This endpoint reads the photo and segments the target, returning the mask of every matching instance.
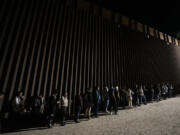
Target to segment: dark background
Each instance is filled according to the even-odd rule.
[[[148,25],[164,33],[166,33],[174,37],[179,38],[180,38],[180,28],[179,9],[178,2],[168,1],[161,1],[155,0],[157,1],[150,0],[152,1],[146,1],[148,0],[143,1],[123,0],[125,1],[119,0],[93,0],[94,2],[100,6],[108,8],[114,11],[116,11],[124,15],[134,19],[146,25]]]

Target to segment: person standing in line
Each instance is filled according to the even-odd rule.
[[[119,96],[120,91],[119,93],[119,87],[117,85],[115,88],[115,93],[114,91],[115,97],[115,103],[116,101],[115,106],[115,113],[117,114],[120,100],[120,94]]]
[[[98,116],[99,107],[101,99],[100,90],[99,86],[96,86],[93,92],[94,108],[94,113],[95,117],[99,117]]]
[[[109,103],[109,91],[107,86],[103,89],[102,94],[102,98],[104,106],[104,109],[106,113],[109,113],[108,109]]]
[[[172,84],[170,84],[169,87],[169,92],[168,97],[172,97],[173,96],[173,92],[174,88]]]
[[[54,118],[55,118],[58,106],[60,103],[60,102],[57,96],[58,91],[56,88],[53,92],[52,96],[49,97],[47,104],[47,113],[48,127],[51,128],[53,127],[54,123]]]
[[[121,95],[120,93],[121,99],[121,101],[123,109],[125,109],[127,104],[127,100],[126,96],[127,98],[126,94],[127,90],[126,92],[126,86],[124,85],[121,90]]]
[[[151,83],[150,91],[151,95],[151,102],[155,101],[154,100],[154,95],[155,89],[154,91],[154,87]]]
[[[130,109],[131,108],[133,107],[132,104],[132,99],[133,101],[132,95],[135,93],[129,88],[127,92],[128,105]]]
[[[144,104],[146,104],[146,97],[144,93],[144,91],[142,85],[141,85],[139,89],[140,95],[140,101],[141,105],[143,101]]]
[[[117,113],[117,106],[116,108],[117,105],[116,104],[115,91],[114,87],[112,85],[111,88],[109,90],[109,100],[110,98],[109,102],[110,101],[109,105],[109,109],[111,116],[112,114],[112,106],[115,112],[116,115]]]
[[[77,93],[75,97],[75,122],[78,123],[80,122],[79,118],[82,108],[83,104],[82,97],[79,91],[77,91]]]
[[[161,89],[160,84],[157,84],[155,91],[156,96],[156,100],[157,102],[160,101],[161,97]]]
[[[67,92],[65,92],[62,97],[61,100],[61,125],[64,126],[66,125],[66,113],[68,106],[68,99]]]
[[[87,116],[89,120],[91,117],[91,112],[93,104],[93,99],[92,92],[91,88],[88,88],[84,96],[85,112],[85,113]]]
[[[134,99],[133,102],[134,100],[134,105],[137,106],[141,105],[140,104],[139,99],[139,92],[138,85],[136,83],[134,90],[134,97],[133,95]]]

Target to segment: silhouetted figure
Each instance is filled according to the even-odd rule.
[[[93,90],[93,97],[94,109],[94,113],[95,117],[98,117],[99,105],[100,105],[101,97],[100,92],[100,88],[98,86],[94,88],[96,89]]]
[[[113,86],[109,89],[109,100],[110,98],[109,109],[111,115],[112,113],[112,108],[113,106],[113,110],[115,111],[115,114],[117,114],[118,109],[117,111],[117,106],[115,94],[115,90]]]
[[[133,102],[134,100],[134,105],[137,106],[141,105],[140,104],[140,100],[139,99],[140,96],[138,86],[136,83],[134,90],[134,96],[133,94],[134,99]]]
[[[92,90],[89,88],[88,88],[84,96],[85,112],[85,113],[87,116],[89,120],[91,116],[91,112],[93,104],[93,99]]]
[[[80,122],[79,117],[83,106],[83,102],[82,97],[79,91],[78,91],[75,97],[75,122],[79,123]]]
[[[56,115],[56,110],[57,112],[58,105],[60,102],[58,99],[57,94],[57,90],[54,90],[52,96],[49,97],[47,104],[47,113],[48,127],[51,128],[52,128],[52,127],[54,124],[54,119]]]
[[[149,100],[154,101],[155,92],[154,87],[155,86],[151,85],[150,89],[150,93],[151,97],[150,95],[151,99]]]
[[[107,86],[103,89],[102,94],[102,99],[104,106],[104,111],[107,113],[109,113],[108,109],[109,103],[109,90]]]

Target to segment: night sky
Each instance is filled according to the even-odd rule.
[[[158,0],[154,1],[148,1],[144,0],[144,2],[140,2],[132,0],[123,0],[125,1],[119,0],[100,0],[102,1],[98,3],[104,7],[117,11],[123,15],[130,17],[142,23],[150,26],[164,33],[166,33],[172,36],[180,39],[180,14],[179,4],[177,3],[173,3],[170,1],[165,2],[164,0],[161,4],[160,4]]]

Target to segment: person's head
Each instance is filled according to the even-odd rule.
[[[39,96],[41,99],[43,96],[43,94],[41,92]]]
[[[54,89],[53,94],[53,96],[57,96],[58,92],[58,89]]]
[[[23,92],[22,91],[18,91],[16,96],[21,97],[23,96]]]
[[[91,88],[89,88],[91,87],[87,88],[87,92],[91,92]]]
[[[64,92],[63,96],[66,97],[67,97],[67,92]]]
[[[118,91],[119,89],[119,87],[117,85],[115,89]]]
[[[76,90],[76,95],[80,95],[81,92],[78,90],[77,92]]]

